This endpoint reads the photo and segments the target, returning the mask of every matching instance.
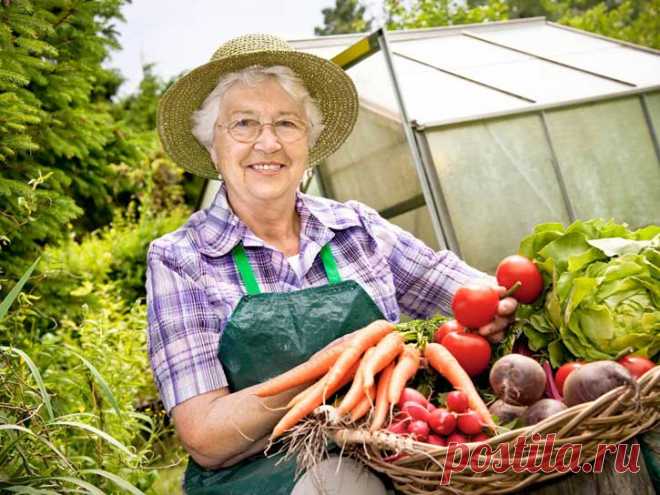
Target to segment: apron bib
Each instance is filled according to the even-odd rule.
[[[329,245],[323,246],[320,256],[330,285],[282,293],[261,293],[243,246],[239,244],[232,251],[233,259],[247,293],[239,302],[226,326],[220,341],[218,356],[222,364],[232,392],[263,382],[296,366],[337,338],[363,327],[378,319],[384,319],[383,314],[363,288],[356,281],[342,281]],[[267,457],[260,454],[226,469],[206,470],[190,459],[185,476],[184,486],[187,495],[289,495],[295,484],[295,460],[280,463],[281,455]]]

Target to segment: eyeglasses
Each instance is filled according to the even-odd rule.
[[[233,139],[239,142],[246,143],[251,143],[257,140],[261,133],[264,126],[270,125],[277,138],[282,142],[287,143],[292,143],[301,139],[307,134],[308,126],[302,121],[297,119],[291,118],[277,120],[273,122],[267,122],[263,123],[255,119],[246,118],[232,121],[227,124],[216,124],[218,127],[225,128]]]

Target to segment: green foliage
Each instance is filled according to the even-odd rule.
[[[653,48],[660,49],[660,0],[610,0],[606,1],[588,0],[468,0],[465,5],[449,0],[385,0],[384,7],[387,29],[408,29],[455,25],[491,21],[542,16],[552,21],[583,30]]]
[[[136,493],[149,488],[157,477],[157,472],[149,467],[166,431],[162,414],[147,414],[137,408],[153,400],[155,393],[146,358],[146,307],[140,302],[127,306],[113,284],[97,285],[98,298],[103,299],[102,309],[96,312],[87,310],[81,325],[65,322],[58,330],[39,339],[22,331],[24,321],[32,319],[29,300],[24,299],[13,317],[0,323],[0,339],[11,344],[0,349],[0,488],[25,486],[63,491],[87,484],[109,493]],[[175,459],[181,452],[169,456]]]
[[[129,132],[127,127],[113,117],[109,98],[115,93],[121,81],[117,73],[101,67],[109,49],[118,46],[112,21],[120,18],[121,0],[17,0],[0,5],[0,165],[3,169],[0,187],[0,238],[4,245],[0,253],[0,269],[11,278],[17,278],[27,266],[27,260],[35,258],[42,245],[63,239],[69,232],[91,230],[111,221],[115,204],[113,187],[114,165],[125,163],[138,163],[146,157],[147,144]]]
[[[180,227],[189,214],[189,210],[180,206],[167,215],[141,215],[138,220],[134,209],[129,209],[124,215],[116,215],[113,225],[90,234],[80,241],[70,240],[57,247],[45,249],[37,282],[30,295],[33,301],[31,310],[36,320],[31,324],[42,333],[53,327],[72,322],[78,323],[82,321],[86,310],[101,311],[108,300],[98,289],[99,284],[113,283],[123,300],[131,303],[145,297],[146,252],[150,241]]]
[[[660,0],[628,0],[610,6],[604,1],[585,10],[576,9],[570,2],[559,2],[554,8],[553,14],[558,18],[558,22],[575,28],[593,32],[606,36],[653,48],[660,49]]]
[[[415,0],[411,2],[403,2],[399,0],[385,0],[384,6],[386,13],[386,27],[391,30],[434,27],[504,20],[508,18],[508,4],[503,0],[490,0],[485,4],[471,7],[458,5],[453,0]]]
[[[341,34],[370,31],[373,20],[366,20],[365,15],[366,7],[358,0],[335,0],[335,7],[325,8],[321,11],[324,17],[324,26],[314,28],[315,35],[322,35]]]

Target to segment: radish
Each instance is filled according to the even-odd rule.
[[[430,413],[429,425],[435,432],[444,435],[451,434],[455,429],[457,421],[455,415],[443,408],[439,408]]]
[[[471,437],[469,441],[471,442],[478,443],[486,441],[490,439],[490,437],[484,433],[482,432]]]
[[[446,447],[447,445],[447,440],[443,437],[434,434],[430,434],[429,433],[427,442],[434,445]]]
[[[458,391],[453,391],[448,393],[446,398],[447,408],[451,411],[459,413],[466,412],[469,406],[469,402],[467,396],[464,392]]]
[[[419,420],[415,420],[410,423],[407,428],[407,432],[411,434],[417,441],[425,442],[428,438],[430,432],[430,428],[426,422]]]
[[[482,429],[482,425],[480,417],[475,411],[469,411],[459,415],[457,423],[458,429],[462,432],[469,435],[473,435],[479,433]]]
[[[463,434],[458,432],[454,432],[447,437],[447,440],[448,444],[452,443],[456,443],[459,444],[468,443],[468,438]]]
[[[403,434],[407,433],[407,427],[409,423],[409,420],[403,420],[391,424],[387,429],[387,431],[396,434]]]
[[[430,415],[429,411],[425,406],[413,401],[406,401],[401,409],[402,412],[414,420],[422,420],[420,421],[428,422]]]
[[[402,392],[397,404],[401,409],[405,402],[411,401],[416,402],[426,407],[428,402],[425,396],[416,390],[411,388],[406,387]]]

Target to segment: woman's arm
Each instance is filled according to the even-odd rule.
[[[199,395],[189,399],[175,406],[171,414],[178,434],[184,447],[197,463],[206,468],[227,467],[263,450],[273,428],[286,411],[276,409],[284,407],[297,393],[304,389],[306,384],[272,397],[260,398],[253,394],[254,386],[232,394],[225,388]]]

